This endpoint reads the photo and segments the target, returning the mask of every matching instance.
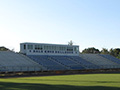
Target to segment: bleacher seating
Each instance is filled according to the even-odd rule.
[[[0,70],[3,71],[9,71],[7,72],[16,71],[38,71],[42,69],[43,69],[40,65],[27,57],[21,54],[19,54],[9,51],[0,51],[0,63],[1,65]]]
[[[70,56],[70,59],[76,61],[76,62],[81,64],[81,65],[87,69],[99,69],[100,67],[82,58],[78,56]]]
[[[72,70],[82,70],[86,68],[84,67],[80,64],[75,61],[71,60],[70,57],[71,56],[52,56],[50,57],[55,58],[53,59],[60,63],[68,67]]]
[[[94,65],[98,65],[102,70],[102,68],[105,69],[114,68],[114,66],[118,66],[118,64],[114,62],[112,62],[112,61],[101,56],[97,54],[81,54],[80,57],[90,62],[96,64]]]
[[[99,55],[107,59],[108,59],[117,64],[119,64],[113,67],[120,68],[120,59],[118,59],[110,55],[105,55],[101,54]]]
[[[47,68],[47,70],[68,70],[66,69],[68,68],[63,65],[59,63],[54,61],[50,56],[45,56],[39,55],[41,56],[37,55],[30,55],[27,57],[29,57],[34,60],[34,61]]]
[[[112,56],[108,55],[92,54],[81,54],[78,56],[67,56],[47,55],[29,55],[27,56],[22,54],[18,54],[10,51],[0,51],[0,72],[11,72],[28,71],[48,71],[65,70],[79,70],[96,69],[105,69],[120,68],[120,60]]]

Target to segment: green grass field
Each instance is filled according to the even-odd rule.
[[[80,75],[69,75],[53,76],[48,76],[32,77],[28,77],[12,78],[6,78],[2,79],[1,77],[0,82],[0,90],[120,90],[120,74],[84,74]]]

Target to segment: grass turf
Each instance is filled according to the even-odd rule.
[[[0,90],[120,90],[120,74],[84,74],[80,75],[69,75],[53,76],[49,76],[33,77],[28,77],[12,78],[8,78],[0,79]]]

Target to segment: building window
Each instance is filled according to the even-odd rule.
[[[33,49],[33,45],[28,45],[28,49]]]
[[[38,50],[42,50],[42,48],[43,50],[42,45],[35,45],[35,49]]]
[[[79,51],[79,48],[78,47],[74,47],[74,51]]]
[[[24,49],[26,49],[26,45],[24,45]]]
[[[37,49],[36,52],[38,52]]]

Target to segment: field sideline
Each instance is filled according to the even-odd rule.
[[[52,76],[48,76],[32,77],[28,77],[12,78],[6,78],[0,79],[0,90],[81,90],[79,89],[84,90],[120,90],[120,74],[82,74],[80,75],[68,75]]]

